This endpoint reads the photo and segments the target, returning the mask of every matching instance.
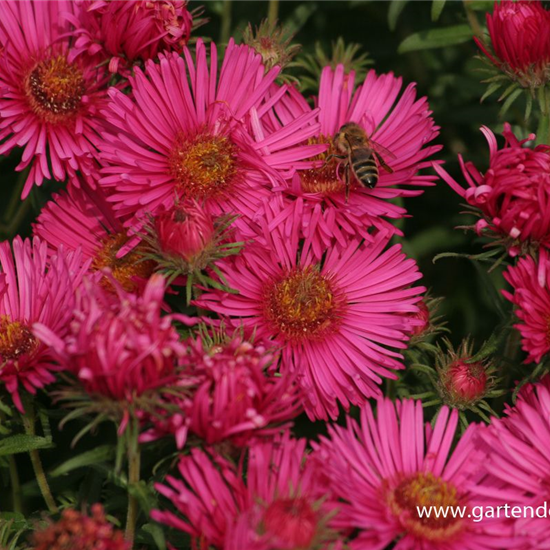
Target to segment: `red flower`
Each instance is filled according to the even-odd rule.
[[[92,550],[128,550],[130,546],[124,539],[122,531],[116,529],[106,520],[103,508],[100,504],[94,504],[91,509],[91,517],[72,509],[64,510],[60,520],[52,524],[45,529],[34,534],[32,550],[62,550],[71,549]]]
[[[521,322],[513,326],[518,329],[522,336],[522,349],[529,354],[525,363],[539,362],[550,350],[550,276],[549,261],[545,255],[540,256],[538,263],[530,256],[521,259],[516,266],[510,267],[504,274],[505,279],[514,287],[514,293],[503,291],[504,296],[516,306],[515,314]],[[541,282],[540,275],[544,276]]]
[[[481,218],[476,225],[476,230],[501,239],[508,249],[509,253],[514,256],[531,246],[550,246],[550,146],[540,145],[532,149],[522,146],[528,141],[535,139],[533,134],[527,139],[519,141],[512,132],[509,124],[505,124],[503,134],[506,140],[504,147],[498,150],[496,138],[492,131],[486,127],[481,128],[489,144],[490,156],[488,170],[482,173],[470,162],[466,162],[459,156],[463,174],[469,186],[466,190],[459,184],[440,166],[434,165],[435,169],[446,182],[477,211]]]

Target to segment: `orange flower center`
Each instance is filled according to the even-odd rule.
[[[55,123],[72,118],[80,107],[82,98],[85,92],[85,84],[83,74],[76,65],[69,63],[65,55],[59,55],[43,61],[35,65],[28,75],[25,82],[25,92],[33,111],[45,121]]]
[[[31,332],[28,326],[18,321],[12,321],[5,315],[0,318],[0,359],[4,362],[11,360],[17,360],[23,355],[32,353],[38,346],[38,341]]]
[[[417,473],[402,480],[393,491],[388,494],[388,503],[392,512],[399,521],[404,529],[410,534],[421,539],[437,542],[449,540],[462,530],[462,518],[453,517],[451,507],[460,506],[460,501],[455,486],[430,473]],[[419,511],[425,507],[424,515],[420,518]],[[441,512],[437,518],[436,511]],[[429,518],[425,512],[430,512]]]
[[[267,285],[265,292],[265,315],[287,339],[295,340],[319,338],[330,330],[335,328],[338,320],[339,301],[336,296],[331,281],[321,274],[317,268],[311,266],[301,270],[295,270],[286,275],[283,279]]]
[[[191,139],[181,135],[176,139],[176,143],[168,162],[171,174],[178,184],[178,189],[181,197],[197,200],[216,197],[231,192],[238,170],[237,146],[226,137],[210,135],[206,133],[200,133]]]
[[[335,148],[332,137],[328,137],[322,135],[317,138],[311,138],[307,144],[329,144],[328,150],[314,157],[310,160],[324,162],[319,167],[306,170],[300,172],[301,184],[302,190],[307,193],[321,193],[327,195],[341,192],[345,190],[345,184],[341,172],[341,181],[337,176],[338,164],[342,162],[340,159],[333,158],[326,162],[326,158],[330,155],[335,154],[342,155]]]
[[[143,253],[139,246],[135,248],[122,257],[117,258],[117,254],[121,248],[125,245],[128,240],[127,236],[123,231],[109,236],[104,240],[103,245],[97,252],[92,264],[92,269],[99,270],[105,268],[110,268],[113,276],[125,290],[130,292],[135,291],[137,287],[136,278],[148,279],[153,272],[155,267],[155,262],[148,260],[143,260]],[[114,290],[111,283],[107,278],[102,278],[102,285],[110,290]]]

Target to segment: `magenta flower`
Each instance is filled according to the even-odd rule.
[[[78,38],[74,47],[78,50],[110,60],[109,68],[113,73],[120,69],[128,70],[134,62],[156,58],[159,53],[169,51],[181,52],[189,40],[193,22],[192,14],[187,10],[187,0],[162,0],[158,1],[142,0],[117,1],[95,0],[84,0],[81,4],[80,16],[71,21],[76,28],[75,33]]]
[[[291,170],[294,162],[323,149],[296,145],[308,139],[315,131],[315,113],[306,114],[284,129],[258,141],[253,138],[246,122],[251,110],[259,108],[266,95],[266,91],[278,75],[280,68],[274,68],[265,75],[260,56],[246,46],[237,46],[230,40],[219,74],[217,68],[217,48],[212,44],[210,51],[211,62],[209,67],[206,46],[198,41],[195,62],[186,48],[182,57],[176,54],[160,55],[160,63],[147,62],[145,72],[138,69],[130,79],[134,99],[112,88],[110,110],[105,114],[114,131],[104,136],[105,140],[101,147],[103,160],[106,164],[100,183],[107,190],[117,212],[138,218],[146,214],[156,214],[163,208],[168,209],[178,200],[192,199],[200,202],[211,215],[236,213],[251,216],[255,214],[263,197],[267,197],[273,184],[283,180],[277,170]]]
[[[518,329],[522,337],[522,348],[528,355],[525,363],[539,363],[544,356],[550,351],[550,262],[546,255],[540,255],[538,263],[530,256],[526,256],[520,259],[516,266],[510,266],[504,273],[505,278],[513,288],[513,292],[503,291],[504,296],[516,306],[515,314],[520,322],[513,326]],[[540,279],[541,272],[543,276],[543,286]]]
[[[0,97],[0,155],[8,153],[17,146],[24,148],[21,162],[15,170],[21,171],[30,166],[22,197],[26,197],[34,184],[41,185],[44,179],[64,180],[78,170],[87,178],[96,170],[93,158],[97,156],[96,144],[103,123],[99,113],[107,99],[105,87],[107,81],[103,69],[96,66],[96,62],[87,55],[74,59],[66,14],[77,11],[75,3],[62,0],[58,2],[28,0],[20,2],[3,2],[0,6]]]
[[[394,378],[393,369],[402,369],[401,355],[391,348],[403,349],[414,325],[421,321],[410,318],[409,313],[418,311],[416,305],[424,288],[410,286],[421,277],[415,262],[406,258],[398,244],[384,251],[392,235],[380,231],[369,244],[355,240],[342,247],[333,247],[321,257],[315,256],[306,242],[303,246],[299,238],[299,224],[291,225],[271,223],[268,215],[261,239],[246,248],[240,256],[219,262],[218,266],[230,287],[238,291],[237,295],[214,291],[205,294],[196,302],[199,306],[229,317],[232,324],[253,329],[259,338],[269,338],[282,347],[282,371],[297,374],[306,394],[306,410],[311,417],[322,419],[338,415],[338,401],[347,409],[350,404],[360,404],[367,398],[379,395],[382,377]]]
[[[322,72],[318,99],[320,128],[308,142],[324,145],[326,151],[315,158],[317,165],[301,163],[301,168],[283,188],[289,203],[289,216],[294,207],[292,201],[304,201],[301,207],[304,231],[314,235],[314,246],[324,250],[335,237],[340,242],[359,236],[368,239],[371,226],[395,230],[384,218],[399,218],[406,214],[404,209],[387,201],[392,198],[420,195],[422,187],[434,184],[435,176],[419,174],[420,170],[432,166],[428,158],[442,147],[427,144],[437,137],[439,128],[434,125],[426,98],[416,99],[415,87],[411,84],[401,94],[402,80],[392,74],[377,75],[371,70],[363,84],[354,91],[355,72],[345,75],[343,64],[333,70],[327,66]],[[380,154],[393,171],[391,175],[379,166],[379,179],[375,189],[366,189],[353,180],[347,200],[341,160],[334,159],[325,164],[326,155],[337,153],[333,139],[342,125],[351,121],[359,123],[373,140],[391,153],[391,157],[380,150]],[[280,129],[311,110],[304,98],[294,89],[281,98],[281,106],[276,108],[280,123],[270,117],[264,123],[264,134]]]
[[[523,147],[524,143],[533,139],[535,135],[530,135],[528,139],[519,141],[512,132],[509,124],[505,124],[503,134],[506,140],[503,148],[499,150],[495,135],[486,127],[481,128],[489,144],[489,169],[483,174],[470,162],[464,163],[463,158],[459,156],[463,174],[469,186],[466,190],[459,184],[440,166],[434,167],[448,185],[478,211],[481,218],[476,225],[477,233],[487,233],[493,237],[501,239],[513,256],[523,252],[532,245],[550,247],[550,146],[540,145],[532,149]]]
[[[329,480],[329,486],[334,496],[330,503],[339,512],[333,523],[338,529],[357,530],[357,535],[350,544],[351,550],[382,550],[390,545],[397,550],[471,550],[524,547],[525,539],[513,533],[511,519],[485,517],[479,522],[474,522],[473,507],[489,504],[500,505],[506,500],[502,496],[492,501],[483,496],[490,483],[484,484],[484,479],[479,475],[485,456],[484,452],[474,444],[478,426],[471,424],[453,451],[451,449],[458,421],[458,411],[442,407],[433,428],[429,423],[423,424],[422,402],[408,400],[394,404],[388,399],[378,400],[376,419],[370,404],[366,404],[361,411],[360,425],[349,417],[346,427],[329,425],[329,438],[322,437],[320,444],[314,444],[317,458]],[[419,517],[418,508],[431,506],[465,507],[465,518],[452,517],[450,512],[444,517]]]
[[[141,248],[134,245],[123,227],[122,220],[118,219],[100,190],[91,190],[85,183],[81,183],[79,188],[72,186],[59,194],[55,194],[42,210],[34,226],[34,234],[47,242],[54,251],[61,246],[71,250],[81,247],[83,259],[89,260],[90,270],[95,272],[106,288],[114,289],[109,278],[104,277],[104,269],[109,269],[111,274],[126,291],[134,291],[142,288],[155,267],[153,261],[142,261]]]
[[[24,412],[19,392],[20,385],[31,394],[55,380],[54,372],[61,369],[56,365],[54,352],[35,337],[34,324],[39,323],[63,337],[67,334],[72,317],[75,300],[75,288],[80,284],[86,264],[82,265],[79,252],[66,254],[62,248],[48,261],[47,244],[36,238],[31,241],[16,237],[13,241],[13,253],[8,242],[0,243],[0,262],[2,270],[0,276],[0,379],[10,394],[18,410]]]
[[[218,455],[209,455],[195,447],[189,455],[181,458],[178,466],[180,477],[167,476],[168,485],[156,484],[157,491],[173,502],[181,516],[165,511],[152,511],[153,519],[186,533],[219,550],[329,550],[341,548],[337,532],[326,529],[326,507],[322,500],[326,493],[319,468],[308,459],[305,440],[292,440],[287,433],[270,442],[249,446],[248,460],[245,472]]]
[[[182,372],[174,386],[191,388],[186,397],[168,394],[163,400],[177,406],[180,412],[173,414],[169,409],[149,419],[153,424],[153,429],[142,435],[141,441],[149,441],[171,433],[175,435],[178,448],[184,447],[188,432],[196,435],[210,445],[227,441],[244,448],[253,439],[271,437],[290,425],[290,421],[301,412],[301,393],[293,376],[280,377],[270,370],[277,357],[266,343],[258,342],[251,344],[236,333],[232,338],[218,343],[205,341],[199,337],[195,340],[190,338]]]
[[[550,59],[550,12],[544,8],[540,0],[502,0],[495,3],[493,13],[486,13],[487,26],[492,46],[493,53],[480,39],[474,38],[479,47],[495,66],[517,80],[525,87],[537,87],[547,83]]]
[[[105,289],[98,283],[86,279],[80,290],[75,311],[75,319],[71,324],[69,333],[65,335],[43,325],[37,326],[35,330],[41,341],[54,348],[62,366],[76,376],[87,393],[119,402],[125,407],[133,402],[148,390],[154,390],[170,384],[175,380],[176,366],[185,352],[185,347],[179,340],[179,336],[171,322],[179,317],[174,314],[161,316],[161,305],[163,301],[165,284],[163,277],[159,275],[152,275],[141,296],[126,292],[113,280],[117,295]]]
[[[525,515],[516,519],[516,532],[531,539],[527,548],[535,550],[549,549],[550,529],[545,516],[541,516],[547,508],[550,464],[550,379],[547,375],[539,383],[525,387],[522,391],[514,407],[508,407],[506,417],[502,419],[493,419],[491,425],[481,433],[490,450],[486,465],[487,471],[497,479],[492,488],[487,490],[487,495],[497,499],[504,499],[509,507],[518,506],[523,511],[525,506],[533,507],[533,519],[528,508]]]

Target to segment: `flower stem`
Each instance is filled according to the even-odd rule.
[[[279,0],[269,0],[268,10],[268,14],[267,19],[269,24],[272,25],[277,21],[279,8]]]
[[[58,513],[59,510],[56,504],[52,494],[44,471],[39,452],[37,449],[29,451],[29,452],[35,475],[38,484],[43,497],[47,505],[49,511],[53,514]],[[29,435],[34,436],[36,435],[35,424],[35,414],[32,404],[27,401],[26,406],[26,414],[22,415],[25,432]]]
[[[539,97],[540,117],[538,126],[537,131],[537,144],[549,144],[550,124],[550,117],[549,92],[544,90],[541,92],[539,92]]]
[[[17,466],[15,459],[12,454],[9,458],[9,467],[10,479],[12,491],[12,499],[13,511],[16,513],[22,513],[22,504],[21,489],[18,471]]]
[[[134,418],[127,428],[128,432],[128,505],[125,538],[132,549],[133,545],[138,513],[139,511],[137,498],[131,492],[131,487],[138,484],[140,480],[140,449],[138,441],[138,429],[137,422]]]
[[[479,38],[483,38],[483,30],[481,26],[475,13],[470,6],[471,0],[463,0],[463,3],[467,18],[474,35]]]
[[[220,35],[220,42],[223,44],[227,44],[229,40],[231,29],[231,24],[232,0],[223,0],[223,6],[222,17]]]

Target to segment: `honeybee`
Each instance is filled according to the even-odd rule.
[[[334,138],[334,144],[339,154],[329,155],[326,160],[333,158],[344,160],[346,199],[349,195],[350,182],[350,171],[360,185],[371,189],[375,187],[379,179],[379,164],[387,173],[393,173],[392,168],[385,162],[379,152],[383,152],[385,156],[395,158],[393,154],[369,138],[366,132],[358,123],[349,122],[341,126]]]

